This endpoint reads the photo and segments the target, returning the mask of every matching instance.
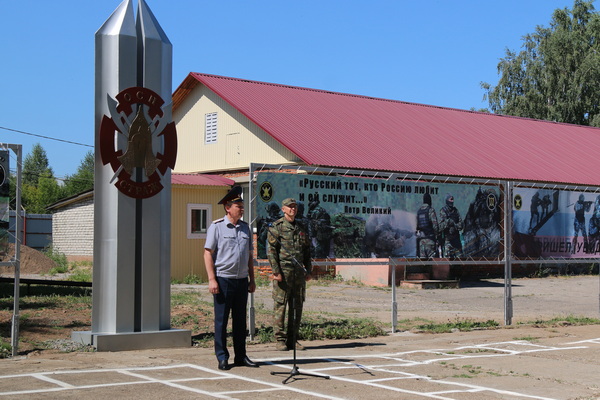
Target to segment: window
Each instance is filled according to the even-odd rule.
[[[207,230],[212,220],[212,205],[208,204],[187,204],[187,239],[205,239]]]
[[[209,113],[205,114],[205,144],[217,143],[217,112],[212,112],[214,113]]]

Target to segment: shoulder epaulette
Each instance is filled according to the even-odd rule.
[[[212,223],[218,223],[223,222],[225,218],[223,216],[222,218],[212,221]]]

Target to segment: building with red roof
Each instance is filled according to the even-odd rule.
[[[600,185],[600,177],[596,174],[594,156],[600,149],[600,129],[596,128],[447,108],[376,98],[196,73],[190,73],[173,94],[173,115],[176,122],[180,146],[175,170],[179,172],[218,172],[247,170],[250,163],[292,164],[471,178],[553,183],[589,186]]]
[[[250,165],[276,165],[293,168],[306,166],[342,170],[392,173],[406,176],[466,182],[511,182],[524,185],[598,192],[600,179],[596,173],[594,156],[600,149],[600,129],[596,128],[426,105],[372,97],[197,73],[190,73],[173,93],[173,118],[177,126],[179,149],[175,171],[182,173],[207,173],[230,177],[248,187]]]

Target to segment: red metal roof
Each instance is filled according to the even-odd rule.
[[[232,186],[235,182],[234,180],[217,175],[195,174],[171,174],[171,184],[191,185],[214,186]]]
[[[195,73],[191,73],[173,95],[175,108],[198,83],[204,84],[238,110],[309,165],[452,176],[593,185],[600,185],[600,177],[597,172],[596,154],[600,154],[600,129],[566,124],[439,107],[347,94]],[[267,161],[256,159],[257,163]]]

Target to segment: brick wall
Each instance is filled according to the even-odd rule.
[[[94,226],[93,220],[94,210],[93,198],[90,198],[64,207],[53,214],[52,225],[52,240],[54,249],[64,254],[69,258],[75,257],[79,259],[87,257],[93,258],[93,248]]]

